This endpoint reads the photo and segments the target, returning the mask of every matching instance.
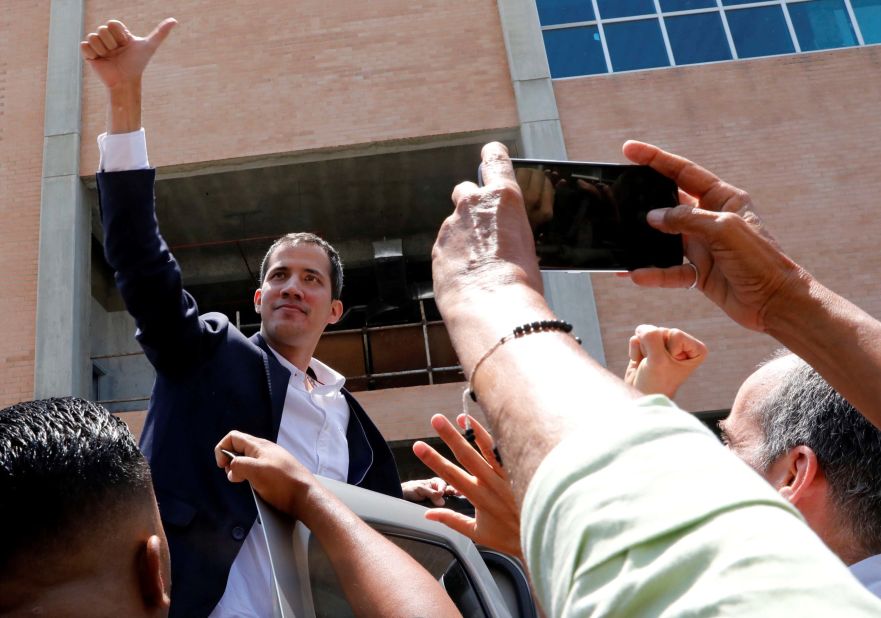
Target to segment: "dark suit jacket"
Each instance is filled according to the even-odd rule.
[[[107,261],[116,272],[116,283],[137,326],[136,336],[157,374],[140,446],[150,462],[157,499],[171,550],[172,574],[172,616],[208,615],[222,596],[231,565],[257,516],[248,484],[231,484],[214,462],[213,447],[232,428],[271,440],[277,439],[290,372],[279,363],[259,334],[247,339],[223,314],[213,313],[200,316],[194,299],[182,288],[180,269],[160,235],[155,214],[153,194],[154,170],[97,174]],[[392,453],[375,426],[349,392],[343,391],[351,411],[347,434],[350,462],[347,482],[401,498],[400,483]]]

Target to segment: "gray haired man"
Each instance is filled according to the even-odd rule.
[[[801,512],[807,523],[863,584],[877,596],[881,597],[881,432],[868,421],[812,368],[795,355],[785,353],[765,363],[744,382],[737,394],[729,416],[720,423],[723,440],[742,459],[758,472]]]

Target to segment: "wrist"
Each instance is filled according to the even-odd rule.
[[[468,376],[481,356],[504,336],[510,334],[515,327],[541,320],[556,319],[540,292],[527,284],[511,284],[488,290],[473,290],[460,294],[456,300],[445,303],[441,311],[461,364]]]
[[[786,282],[761,310],[761,322],[766,333],[787,346],[791,345],[791,339],[798,336],[817,316],[816,312],[823,304],[827,291],[812,275],[797,265]]]
[[[133,132],[141,129],[141,79],[122,82],[113,87],[108,89],[109,97],[109,104],[107,124],[107,130],[109,134]]]

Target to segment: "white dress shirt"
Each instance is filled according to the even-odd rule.
[[[345,382],[345,377],[313,358],[309,365],[318,380],[307,379],[306,375],[278,353],[271,350],[279,362],[291,372],[286,394],[277,443],[294,455],[310,472],[345,482],[348,476],[349,459],[346,432],[350,413],[348,405],[341,391]],[[210,616],[214,618],[248,617],[261,618],[272,614],[270,563],[261,525],[258,520],[252,527],[232,565],[224,594]],[[100,156],[99,171],[111,172],[149,168],[144,128],[138,131],[121,134],[102,134],[98,138]]]

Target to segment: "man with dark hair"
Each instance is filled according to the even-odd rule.
[[[801,512],[807,523],[863,584],[876,595],[881,596],[881,433],[812,368],[796,356],[786,353],[764,364],[746,380],[739,390],[729,416],[720,423],[723,439],[738,456],[758,472]]]
[[[269,561],[249,489],[229,483],[215,465],[212,447],[232,429],[277,442],[312,472],[401,498],[402,489],[391,451],[363,409],[344,387],[345,378],[312,356],[325,327],[341,319],[342,268],[336,251],[325,241],[309,233],[284,236],[272,246],[263,261],[253,306],[261,318],[260,332],[248,339],[219,312],[200,316],[194,299],[183,289],[179,268],[159,232],[153,201],[154,170],[149,168],[141,116],[141,77],[150,59],[177,22],[168,18],[146,37],[135,37],[119,21],[109,21],[81,42],[81,53],[104,84],[109,96],[108,132],[99,138],[101,161],[97,177],[107,260],[116,273],[117,285],[138,329],[135,335],[157,373],[141,443],[152,469],[161,514],[169,541],[174,582],[172,614],[184,616],[263,616],[271,614]]]
[[[0,547],[0,611],[1,615],[110,616],[164,615],[168,612],[170,579],[168,550],[151,484],[150,470],[126,425],[98,405],[74,397],[21,403],[0,411],[0,493],[3,497],[0,519],[5,538]]]

